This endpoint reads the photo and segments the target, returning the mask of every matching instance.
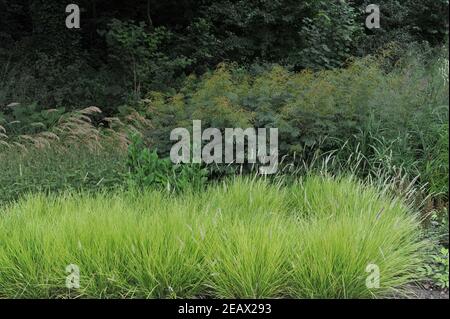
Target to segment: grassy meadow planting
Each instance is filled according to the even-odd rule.
[[[91,107],[61,115],[53,124],[25,123],[32,128],[24,134],[9,133],[17,123],[9,122],[2,126],[0,165],[0,298],[393,298],[415,296],[410,287],[430,282],[445,290],[448,285],[448,214],[445,208],[448,202],[448,104],[448,80],[442,76],[439,57],[426,68],[415,67],[409,58],[386,76],[378,59],[357,61],[346,69],[298,74],[276,67],[253,78],[244,71],[223,66],[198,81],[196,88],[187,87],[174,96],[155,94],[119,117],[104,117],[100,108]],[[173,164],[168,157],[170,143],[162,137],[170,134],[170,128],[188,123],[189,114],[194,114],[208,123],[224,128],[236,121],[248,125],[281,127],[279,172],[273,176],[258,176],[256,168],[248,163],[231,165]],[[258,99],[275,107],[252,108]],[[77,286],[70,286],[71,272],[76,269]],[[383,111],[374,104],[375,99],[385,101]],[[389,108],[401,107],[404,113],[400,115]],[[404,102],[397,97],[400,90],[404,96]],[[42,116],[50,116],[54,112],[43,111]],[[431,121],[429,125],[420,125],[425,120]],[[318,84],[328,89],[324,94]]]
[[[60,196],[30,195],[16,203],[2,208],[0,224],[0,298],[180,298],[194,297],[245,298],[360,298],[385,297],[402,291],[416,276],[415,269],[420,266],[426,242],[420,237],[419,216],[399,199],[395,199],[373,186],[363,184],[352,178],[337,178],[311,176],[288,187],[257,179],[241,178],[211,186],[204,193],[188,193],[175,197],[157,191],[102,193],[91,195],[80,193],[68,193]],[[65,267],[73,263],[80,267],[81,288],[77,290],[65,290]],[[366,285],[368,264],[377,264],[382,275],[379,289],[368,289]]]

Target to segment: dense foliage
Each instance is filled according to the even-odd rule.
[[[445,42],[448,24],[448,0],[378,1],[382,13],[380,30],[367,30],[364,26],[368,1],[270,0],[246,1],[242,0],[162,1],[151,0],[117,1],[98,0],[94,1],[80,0],[75,2],[81,7],[81,30],[70,30],[65,27],[65,7],[68,1],[24,0],[1,0],[0,8],[0,106],[15,102],[38,102],[40,108],[100,106],[109,113],[114,112],[121,103],[139,98],[149,90],[167,90],[177,85],[184,76],[193,72],[201,73],[223,61],[251,64],[278,63],[296,70],[307,68],[318,69],[342,66],[352,56],[362,56],[373,52],[393,41],[404,44],[417,41],[437,45]]]
[[[279,152],[284,164],[302,165],[330,157],[328,170],[350,172],[363,178],[382,175],[389,177],[407,175],[410,180],[415,179],[436,198],[446,202],[448,194],[448,87],[447,50],[424,51],[417,49],[401,59],[388,73],[383,69],[390,56],[389,51],[380,56],[356,60],[346,68],[316,72],[305,71],[296,73],[280,66],[272,66],[265,68],[248,68],[224,64],[200,77],[191,76],[175,92],[152,91],[134,107],[122,107],[118,117],[107,117],[94,107],[70,113],[54,110],[35,112],[35,105],[10,105],[1,126],[0,145],[0,180],[5,185],[12,185],[0,192],[0,199],[10,199],[33,189],[56,190],[66,187],[95,189],[99,186],[123,185],[130,175],[138,186],[159,185],[166,189],[168,183],[175,189],[184,188],[183,184],[195,182],[198,186],[206,175],[197,168],[173,167],[167,158],[173,142],[169,138],[171,130],[177,127],[192,128],[192,119],[202,120],[202,128],[215,127],[221,129],[228,127],[277,127],[279,131]],[[232,165],[208,166],[210,177],[218,177],[234,171]]]
[[[359,163],[356,159],[351,163],[361,177],[384,170],[395,176],[400,168],[412,177],[419,176],[422,183],[427,184],[433,192],[448,194],[448,72],[446,68],[446,52],[433,51],[425,54],[413,51],[410,56],[405,57],[387,74],[383,68],[383,63],[390,55],[386,51],[383,58],[368,58],[353,62],[350,67],[313,73],[309,72],[293,73],[282,67],[276,66],[261,70],[249,69],[221,64],[215,71],[209,72],[199,79],[191,78],[175,93],[152,92],[141,103],[138,110],[151,120],[154,126],[148,136],[151,145],[159,150],[160,154],[167,157],[172,142],[166,138],[175,127],[192,127],[192,119],[202,120],[202,126],[224,129],[228,127],[275,127],[279,129],[279,152],[286,162],[297,164],[311,161],[316,155],[337,152],[338,159],[344,162],[360,153],[364,156]],[[426,56],[437,55],[441,57],[426,61]]]

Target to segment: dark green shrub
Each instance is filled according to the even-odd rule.
[[[298,69],[306,68],[318,70],[344,66],[347,61],[355,52],[355,41],[362,35],[363,31],[361,23],[358,23],[358,17],[357,12],[353,6],[343,1],[330,2],[318,1],[313,4],[314,12],[312,16],[303,19],[303,24],[299,33],[301,37],[305,42],[300,50],[294,50],[288,54],[287,62],[294,65]]]
[[[194,164],[173,164],[169,158],[159,158],[158,154],[156,150],[151,151],[145,146],[143,141],[138,135],[134,135],[128,150],[128,159],[127,163],[129,170],[129,179],[132,186],[136,186],[140,188],[152,188],[170,191],[199,190],[205,186],[207,178],[207,172],[198,165]]]
[[[142,92],[146,92],[150,89],[167,89],[167,85],[174,81],[174,74],[190,63],[188,59],[182,57],[170,59],[168,55],[162,52],[161,48],[166,41],[171,37],[171,33],[164,27],[154,28],[149,31],[145,22],[122,21],[113,18],[108,25],[106,30],[99,32],[105,35],[106,42],[108,49],[109,58],[117,68],[116,71],[120,73],[123,83],[135,98],[141,97]]]

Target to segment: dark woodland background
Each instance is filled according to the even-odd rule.
[[[185,0],[171,1],[140,0],[128,1],[109,0],[75,1],[81,8],[81,30],[68,30],[65,26],[65,8],[71,1],[25,0],[0,0],[0,106],[13,102],[35,102],[42,108],[64,106],[69,109],[90,105],[101,105],[104,111],[114,113],[119,105],[137,100],[151,90],[167,91],[179,87],[186,75],[202,73],[222,62],[235,62],[242,66],[281,64],[292,70],[333,68],[344,66],[350,57],[372,54],[392,41],[408,47],[413,42],[425,42],[432,46],[445,43],[448,29],[448,1],[440,0],[381,0],[377,2],[381,9],[381,29],[372,31],[365,29],[365,8],[371,1],[358,1],[234,0]]]

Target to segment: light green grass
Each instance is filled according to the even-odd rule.
[[[348,178],[310,177],[291,186],[278,186],[261,180],[239,179],[211,187],[204,193],[186,194],[174,197],[158,192],[127,192],[90,195],[81,193],[55,196],[31,195],[17,203],[0,209],[0,297],[29,298],[166,298],[183,297],[256,298],[279,297],[314,298],[363,298],[387,296],[413,280],[414,274],[421,261],[421,252],[425,243],[421,241],[418,218],[400,200],[396,200],[369,186],[365,186]],[[80,290],[65,288],[65,267],[70,264],[78,265],[81,273]],[[379,289],[368,289],[365,285],[367,275],[366,266],[371,263],[379,265],[381,276]]]

